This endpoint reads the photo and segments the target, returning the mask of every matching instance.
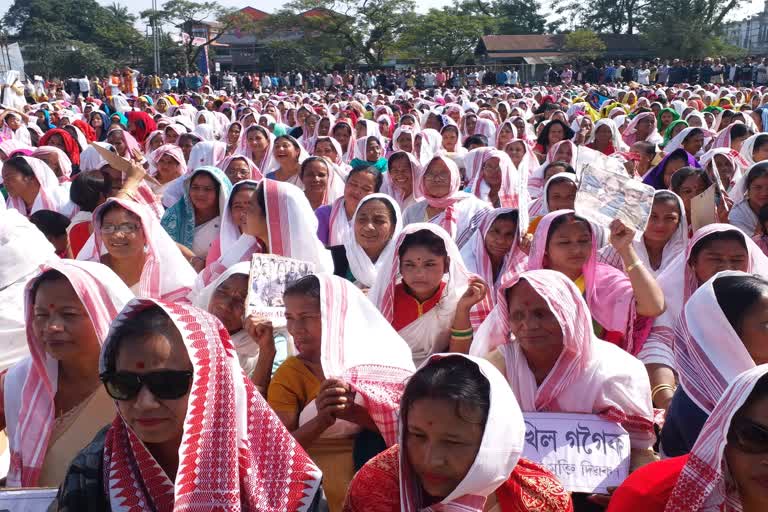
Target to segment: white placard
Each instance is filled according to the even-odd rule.
[[[644,231],[653,204],[654,188],[630,177],[626,173],[622,174],[588,164],[583,169],[575,202],[575,210],[578,214],[606,227],[616,218],[620,219],[627,225],[632,227],[639,232]]]
[[[524,413],[526,429],[523,457],[542,464],[555,474],[568,492],[607,493],[607,488],[620,485],[628,476],[630,460],[630,444],[629,435],[619,424],[602,419],[598,415],[582,414],[548,413]]]
[[[307,262],[269,254],[254,254],[252,259],[249,280],[249,287],[246,310],[246,316],[253,312],[272,321],[273,328],[280,328],[285,326],[285,310],[283,300],[283,293],[287,285],[303,277],[314,273],[314,264]]]
[[[48,508],[55,499],[58,488],[31,488],[29,489],[3,489],[0,493],[0,512],[46,512]]]

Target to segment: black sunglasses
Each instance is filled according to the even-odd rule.
[[[179,399],[189,392],[191,386],[193,371],[162,370],[148,373],[118,372],[106,372],[101,374],[100,378],[104,385],[108,394],[115,400],[125,401],[135,399],[144,385],[157,398],[163,400]]]
[[[738,418],[733,421],[727,437],[728,442],[732,444],[742,452],[750,454],[763,454],[768,453],[768,428],[760,424],[745,418]]]

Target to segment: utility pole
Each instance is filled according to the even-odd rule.
[[[156,76],[159,76],[160,72],[160,35],[158,29],[158,23],[157,0],[152,0],[152,8],[153,12],[152,21],[152,25],[153,41],[154,71]]]

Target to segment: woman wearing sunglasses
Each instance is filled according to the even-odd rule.
[[[202,510],[280,512],[314,509],[307,505],[318,499],[320,472],[283,426],[241,370],[226,330],[216,318],[195,307],[137,298],[127,305],[115,321],[101,353],[100,364],[101,379],[107,392],[115,401],[118,414],[73,461],[57,496],[59,511],[106,510]]]
[[[722,511],[760,512],[768,510],[768,365],[760,365],[742,373],[734,379],[715,406],[690,454],[650,464],[633,473],[615,492],[608,508],[608,512],[628,512],[638,510],[639,503],[644,512],[660,512],[664,511],[689,512]]]
[[[98,377],[98,362],[100,347],[107,335],[110,323],[133,295],[117,275],[100,263],[61,260],[43,266],[41,274],[28,283],[25,293],[27,339],[30,356],[11,367],[2,382],[2,413],[0,419],[9,439],[12,460],[7,482],[8,487],[57,487],[65,475],[69,463],[81,447],[88,443],[99,430],[113,420],[114,411]]]

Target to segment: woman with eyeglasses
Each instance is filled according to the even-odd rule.
[[[2,413],[0,419],[9,439],[12,461],[7,480],[8,487],[49,487],[60,485],[72,457],[104,426],[115,416],[109,399],[98,379],[98,361],[100,348],[107,335],[110,324],[133,295],[117,275],[100,263],[61,260],[43,265],[41,273],[29,282],[25,291],[27,338],[29,356],[15,364],[2,379]]]
[[[79,254],[77,259],[101,262],[111,268],[137,296],[177,300],[187,296],[195,281],[196,273],[181,252],[176,244],[162,227],[156,217],[143,205],[127,200],[113,198],[108,200],[95,210],[93,216],[94,233]]]
[[[182,252],[194,269],[199,273],[205,266],[206,258],[211,245],[219,233],[222,215],[225,209],[232,185],[228,177],[215,166],[203,166],[184,176],[184,194],[178,202],[166,211],[161,221],[162,226],[175,242],[179,245]]]
[[[607,512],[628,512],[638,510],[639,503],[644,512],[676,511],[680,512],[732,511],[757,512],[768,510],[768,398],[768,365],[763,364],[743,372],[732,380],[714,407],[689,455],[671,458],[650,464],[633,473],[613,494]]]
[[[434,156],[427,164],[421,177],[419,186],[423,198],[406,209],[403,214],[404,225],[416,223],[427,222],[441,226],[456,242],[460,249],[471,235],[473,230],[477,228],[485,211],[491,210],[491,205],[469,193],[460,190],[461,182],[461,175],[458,167],[453,160],[443,155]]]
[[[56,497],[59,511],[142,509],[146,510],[247,510],[268,512],[314,510],[310,503],[318,499],[320,472],[283,426],[243,373],[231,349],[232,343],[222,324],[205,311],[189,306],[137,298],[128,304],[117,318],[101,352],[100,377],[108,394],[114,399],[117,413],[111,425],[103,429],[74,459]]]

